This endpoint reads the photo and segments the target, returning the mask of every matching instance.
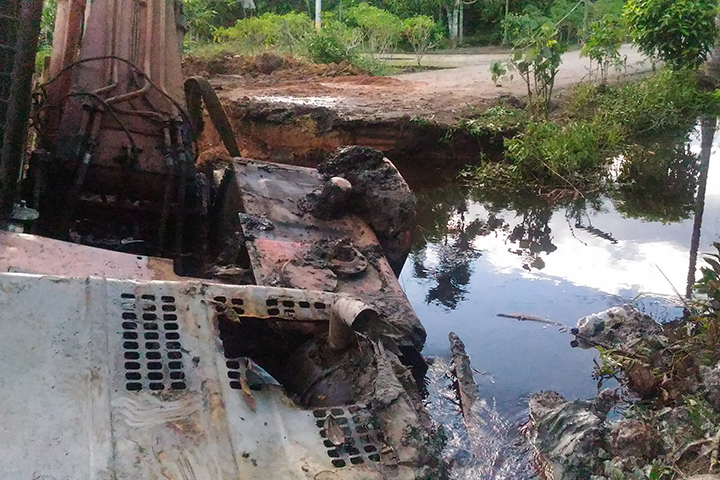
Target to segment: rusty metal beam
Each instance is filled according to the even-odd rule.
[[[40,28],[43,0],[23,0],[21,4],[19,28],[17,34],[14,60],[10,85],[9,102],[5,120],[2,148],[0,155],[0,216],[10,212],[14,204],[26,141],[31,103],[31,90]]]

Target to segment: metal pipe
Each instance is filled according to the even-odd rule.
[[[43,4],[42,0],[27,0],[22,2],[20,29],[17,37],[16,50],[11,79],[8,109],[6,115],[6,122],[3,134],[2,151],[0,151],[0,215],[10,214],[15,202],[21,171],[31,105],[31,89],[35,63]]]
[[[181,122],[175,124],[176,141],[175,148],[177,149],[178,183],[176,214],[175,251],[178,257],[182,255],[183,251],[183,237],[186,195],[187,170],[188,164],[184,141],[182,135]]]
[[[152,59],[150,49],[152,44],[153,36],[154,5],[154,0],[146,0],[146,23],[144,51],[144,72],[147,76],[152,77]]]
[[[165,79],[166,37],[168,29],[166,24],[167,20],[167,8],[170,6],[168,0],[160,0],[161,4],[160,9],[160,18],[158,31],[160,31],[159,39],[159,52],[160,50],[162,60],[157,63],[157,72],[156,77],[158,85],[165,91]],[[174,27],[174,22],[173,23],[173,29]]]
[[[322,4],[322,0],[316,0],[315,3],[315,23],[316,29],[319,33],[321,29],[321,16]]]
[[[67,0],[64,3],[64,10],[61,15],[61,3],[58,1],[58,14],[56,18],[55,29],[53,40],[53,54],[51,59],[50,72],[51,76],[55,75],[65,66],[75,61],[77,57],[79,47],[81,40],[85,18],[86,0]]]
[[[177,163],[173,157],[173,144],[171,136],[170,124],[166,124],[163,128],[164,145],[165,149],[164,153],[165,163],[167,170],[165,189],[163,199],[158,236],[158,249],[164,250],[167,223],[173,186],[177,167]]]
[[[143,77],[145,81],[145,83],[142,88],[134,91],[118,95],[107,99],[106,103],[111,105],[113,104],[125,102],[142,96],[149,92],[151,85],[147,78]]]
[[[369,323],[377,323],[379,320],[379,316],[376,310],[361,301],[353,299],[349,297],[341,297],[332,304],[330,315],[328,343],[331,348],[337,350],[342,350],[350,346],[355,339],[355,331],[366,330]]]

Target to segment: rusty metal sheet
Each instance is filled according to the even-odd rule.
[[[361,298],[375,307],[403,332],[403,341],[409,340],[419,348],[424,344],[425,332],[401,288],[391,267],[383,254],[377,238],[371,228],[361,218],[350,214],[331,220],[322,220],[304,211],[303,204],[308,193],[321,190],[324,183],[322,175],[315,169],[235,158],[233,165],[234,180],[230,197],[241,198],[239,202],[227,204],[225,210],[235,208],[243,211],[225,212],[225,218],[239,215],[238,225],[243,232],[256,280],[261,285],[280,285],[309,289],[322,285],[334,285],[330,280],[318,278],[318,264],[305,260],[319,244],[349,240],[358,251],[366,252],[369,261],[364,273],[350,276],[337,276],[335,291]],[[293,279],[287,279],[288,262],[293,264]]]
[[[0,231],[0,272],[17,272],[78,277],[96,276],[108,278],[146,280],[177,280],[181,279],[174,272],[172,260],[154,257],[140,256],[105,250],[28,234],[20,234]]]
[[[326,321],[328,306],[337,299],[335,295],[284,289],[201,284],[197,282],[147,282],[2,273],[0,279],[0,394],[0,479],[24,478],[221,480],[286,479],[380,479],[378,438],[367,436],[367,426],[356,425],[353,412],[364,406],[341,406],[311,411],[298,408],[278,385],[253,392],[254,410],[244,398],[232,374],[236,367],[224,356],[214,304],[221,300],[245,307],[247,314],[262,314],[288,320],[305,317]],[[363,447],[339,452],[322,437],[323,419],[332,412]]]

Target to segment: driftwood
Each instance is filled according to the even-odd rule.
[[[465,350],[465,345],[454,332],[450,332],[449,337],[452,359],[453,370],[456,380],[455,385],[460,403],[461,412],[465,423],[469,430],[479,423],[473,409],[473,405],[480,399],[478,387],[474,380],[470,359]]]

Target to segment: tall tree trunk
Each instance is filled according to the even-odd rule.
[[[458,40],[461,45],[464,40],[464,0],[459,0],[459,11],[458,34]]]
[[[584,8],[583,27],[582,25],[583,30],[581,38],[584,45],[587,41],[588,27],[588,22],[590,6],[590,0],[585,0],[584,3],[585,10]]]
[[[504,46],[508,44],[509,42],[508,33],[506,29],[505,28],[503,32],[503,36],[502,45]],[[509,14],[509,0],[505,0],[505,12],[504,17],[506,20]]]
[[[454,0],[451,13],[448,9],[449,29],[450,39],[452,47],[456,47],[458,42],[459,27],[459,10],[463,0]]]
[[[720,42],[717,42],[714,47],[704,68],[704,73],[707,80],[717,88],[720,84]],[[720,17],[716,17],[715,20],[716,26],[720,27]]]
[[[688,274],[687,278],[686,297],[690,298],[692,294],[692,290],[696,279],[697,259],[700,242],[702,222],[704,213],[705,199],[709,165],[712,149],[713,140],[717,122],[716,117],[707,117],[702,119],[701,124],[701,144],[700,163],[697,194],[695,205],[695,215],[691,243]]]

